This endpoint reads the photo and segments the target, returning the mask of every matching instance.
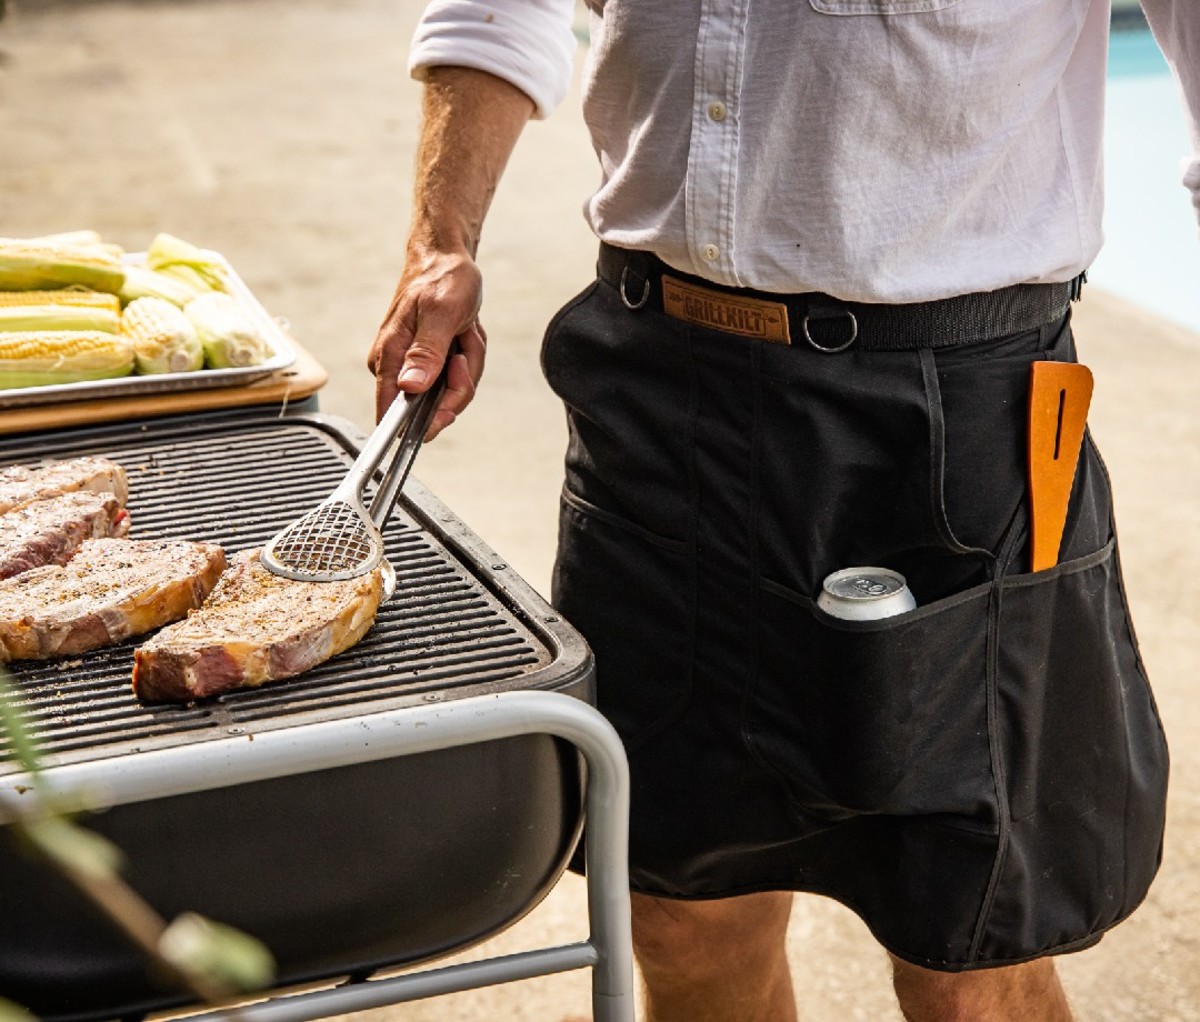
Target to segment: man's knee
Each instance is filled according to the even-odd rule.
[[[666,899],[634,894],[632,902],[633,944],[642,973],[654,973],[661,969],[696,983],[703,983],[706,977],[727,976],[740,960],[761,960],[783,952],[792,898],[788,892],[769,892],[732,898],[698,901]]]
[[[911,1022],[987,1022],[1020,1018],[1045,1022],[1069,1022],[1071,1015],[1052,960],[1047,958],[1015,966],[956,973],[939,972],[914,966],[892,956],[893,985],[904,1016]]]

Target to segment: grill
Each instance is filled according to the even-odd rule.
[[[377,970],[420,962],[481,940],[528,912],[558,879],[581,831],[583,792],[578,755],[595,742],[554,704],[539,725],[547,696],[591,698],[591,655],[575,632],[427,490],[411,480],[383,536],[399,585],[363,642],[299,678],[186,706],[142,706],[129,688],[135,640],[72,659],[11,665],[49,764],[46,780],[65,787],[81,782],[109,787],[111,808],[85,821],[122,847],[131,883],[166,917],[195,910],[258,935],[276,955],[281,986],[345,975],[360,982]],[[281,417],[254,411],[181,416],[0,441],[0,465],[103,453],[129,472],[133,538],[208,539],[234,551],[259,545],[330,493],[354,458],[357,434],[344,422],[312,413]],[[134,948],[61,881],[0,837],[0,993],[53,1021],[124,1017],[187,1003],[184,994],[162,989]],[[25,789],[0,745],[0,809]],[[333,1011],[410,998],[374,999],[330,1002]],[[575,959],[544,971],[596,964],[595,948]],[[492,968],[487,983],[537,973],[526,966],[509,976]],[[462,977],[446,979],[433,993],[474,984]]]

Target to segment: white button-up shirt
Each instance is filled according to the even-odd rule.
[[[862,302],[911,302],[1029,282],[1067,281],[1089,265],[1101,245],[1103,108],[1109,16],[1106,0],[596,0],[589,0],[591,37],[584,70],[584,113],[602,167],[601,185],[585,204],[585,215],[599,238],[618,246],[653,251],[673,267],[721,283],[778,292],[819,291]],[[411,46],[410,69],[452,64],[488,70],[526,91],[544,117],[567,93],[573,51],[573,0],[433,0]],[[1200,0],[1143,0],[1156,34],[1183,88],[1194,152],[1200,150]],[[1200,157],[1185,166],[1185,179],[1200,205]]]

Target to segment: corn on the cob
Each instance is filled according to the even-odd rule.
[[[0,238],[0,289],[9,290],[51,289],[77,285],[115,294],[123,283],[125,271],[121,260],[98,246],[49,243]]]
[[[164,299],[181,308],[198,295],[207,291],[208,287],[198,288],[175,277],[141,266],[126,266],[125,282],[117,295],[125,305],[141,297],[154,297]]]
[[[202,369],[204,364],[204,352],[192,322],[178,307],[162,298],[145,297],[134,300],[127,306],[121,318],[121,333],[131,341],[134,349],[137,371],[142,374],[192,371]]]
[[[115,243],[104,242],[98,232],[84,229],[75,231],[55,233],[22,240],[28,243],[42,245],[68,245],[95,251],[101,254],[106,254],[120,260],[124,255],[124,249]]]
[[[111,309],[119,311],[120,305],[118,297],[114,294],[78,288],[65,288],[54,290],[38,290],[0,291],[0,307],[28,305],[49,305],[74,306],[99,309]]]
[[[56,291],[32,291],[0,292],[0,332],[48,330],[99,330],[115,334],[119,328],[120,302],[116,296],[105,293],[65,289]]]
[[[175,277],[200,290],[227,291],[227,275],[223,264],[201,249],[181,239],[165,233],[158,233],[147,249],[147,264],[150,268]]]
[[[247,367],[263,363],[271,357],[272,349],[258,324],[242,306],[230,295],[218,292],[210,292],[189,302],[184,311],[195,326],[204,350],[206,365],[211,368]]]
[[[61,331],[0,334],[0,389],[48,385],[113,378],[130,375],[134,364],[134,353],[131,343],[121,335],[95,331]]]
[[[102,244],[102,238],[98,231],[90,229],[82,229],[73,231],[59,232],[26,239],[30,242],[42,244],[64,244],[89,246]]]

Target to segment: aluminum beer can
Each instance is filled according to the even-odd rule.
[[[877,567],[851,567],[834,572],[825,578],[817,602],[818,607],[833,617],[851,620],[874,620],[904,613],[915,608],[916,603],[903,575],[889,569]]]

